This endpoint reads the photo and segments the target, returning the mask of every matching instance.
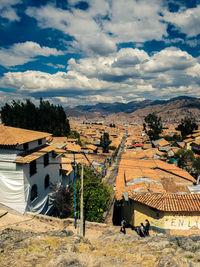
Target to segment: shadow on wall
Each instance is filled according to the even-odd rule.
[[[121,225],[122,217],[122,210],[123,202],[121,201],[115,201],[113,211],[113,217],[112,219],[113,225],[117,225],[119,226]]]

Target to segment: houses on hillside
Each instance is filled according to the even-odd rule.
[[[49,212],[51,207],[49,199],[50,185],[60,183],[62,182],[61,161],[62,150],[46,144],[46,139],[51,135],[48,133],[4,126],[0,124],[0,203],[20,212],[21,213],[28,211],[45,214]]]
[[[172,230],[189,229],[192,227],[196,227],[200,230],[200,189],[198,185],[195,185],[197,180],[184,170],[155,158],[156,148],[150,152],[146,151],[135,153],[127,152],[123,154],[119,167],[118,175],[116,179],[115,197],[117,201],[115,206],[113,222],[118,224],[121,218],[125,218],[128,223],[134,226],[139,226],[145,219],[149,219],[152,229],[159,231],[168,232]]]

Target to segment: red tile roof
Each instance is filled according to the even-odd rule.
[[[196,211],[200,211],[200,194],[171,194],[163,193],[159,194],[153,193],[145,193],[141,194],[129,193],[129,198],[135,201],[139,202],[156,209],[158,210],[165,211],[192,211],[190,212]]]
[[[48,145],[42,148],[38,148],[33,151],[28,151],[28,153],[25,152],[23,155],[17,157],[14,162],[17,163],[26,164],[31,162],[41,157],[50,152],[54,152],[56,157],[61,156],[65,151],[65,150],[54,148],[56,147]]]
[[[0,145],[9,146],[13,146],[22,144],[33,141],[50,136],[52,135],[49,133],[36,131],[19,128],[6,126],[0,124]]]

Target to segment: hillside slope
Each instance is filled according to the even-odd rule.
[[[158,267],[165,266],[182,266],[186,267],[199,266],[200,262],[200,235],[187,237],[169,236],[161,234],[143,238],[139,237],[134,233],[125,235],[118,232],[104,231],[100,237],[97,237],[90,241],[89,239],[80,237],[69,230],[55,231],[40,233],[35,233],[11,229],[6,229],[0,232],[0,267],[17,266],[24,266],[29,267],[33,266],[62,267],[66,266],[81,267],[108,267],[113,266],[118,267],[127,266],[125,267],[140,266]]]
[[[165,120],[175,118],[179,120],[185,116],[194,116],[195,118],[199,118],[200,112],[200,99],[191,97],[182,96],[168,100],[159,100],[151,101],[153,100],[137,101],[133,101],[126,104],[122,103],[115,103],[111,104],[107,103],[100,103],[95,105],[89,106],[78,106],[74,108],[65,108],[67,116],[72,117],[80,117],[85,119],[100,118],[108,118],[111,120],[115,120],[119,119],[123,120],[123,117],[127,118],[127,119],[136,117],[142,118],[148,114],[154,112],[160,116]]]
[[[152,267],[170,266],[185,267],[194,267],[200,265],[200,235],[198,229],[191,229],[190,236],[171,236],[163,234],[158,234],[150,230],[150,236],[143,238],[138,236],[134,230],[128,229],[126,235],[119,232],[119,226],[111,226],[111,225],[86,222],[86,237],[82,237],[77,234],[79,227],[75,230],[72,219],[61,220],[57,218],[53,218],[48,216],[38,215],[31,213],[25,216],[11,212],[5,212],[5,210],[0,210],[0,267],[18,266],[27,267],[63,267],[67,266],[76,267],[108,267],[112,266],[119,267],[145,266]],[[184,230],[183,234],[187,234]]]

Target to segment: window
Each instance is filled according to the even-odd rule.
[[[31,196],[30,197],[31,201],[35,200],[38,196],[38,191],[37,186],[38,185],[34,184],[31,189]]]
[[[45,189],[49,187],[50,183],[50,178],[48,174],[45,176],[45,178],[44,185]]]
[[[24,150],[28,150],[28,143],[24,143],[26,144],[23,144],[23,148]]]
[[[39,139],[38,141],[38,145],[41,145],[42,143],[42,139]]]
[[[29,163],[31,164],[29,165],[30,169],[30,176],[34,175],[37,171],[36,164],[36,160],[33,161]]]
[[[48,153],[44,155],[44,167],[48,165],[49,163],[49,154]]]

